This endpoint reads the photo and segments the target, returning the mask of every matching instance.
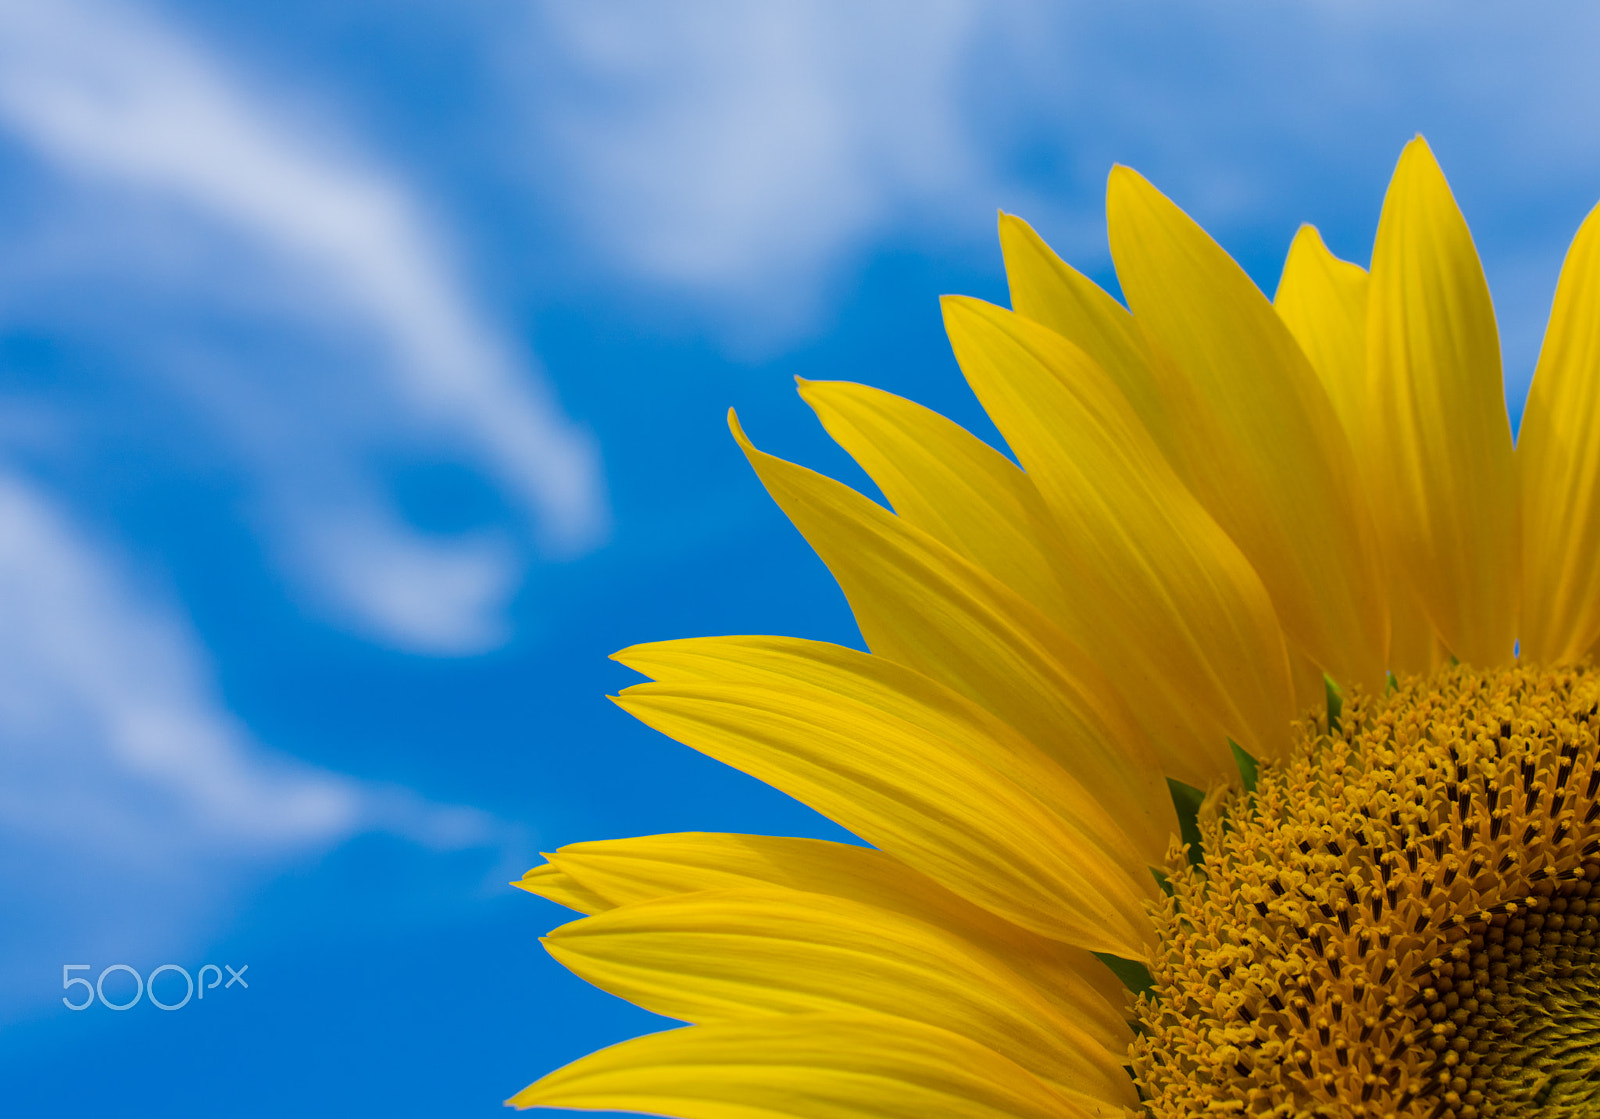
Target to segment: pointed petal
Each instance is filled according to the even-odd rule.
[[[1098,285],[1063,261],[1024,220],[1002,213],[1000,220],[1000,236],[1013,311],[1054,331],[1084,351],[1114,381],[1164,454],[1176,450],[1175,417],[1181,417],[1150,363],[1143,336],[1129,312]]]
[[[1032,933],[971,903],[884,852],[871,848],[813,839],[710,833],[681,833],[575,844],[563,847],[549,858],[567,878],[603,900],[593,913],[621,905],[705,890],[776,886],[847,899],[939,927],[1001,959],[1108,1046],[1123,1052],[1131,1039],[1123,1011],[1127,992],[1104,964],[1088,952]]]
[[[1374,495],[1386,538],[1447,647],[1462,661],[1485,667],[1512,659],[1519,578],[1518,499],[1510,431],[1502,388],[1499,344],[1489,293],[1469,230],[1427,145],[1418,137],[1403,152],[1383,206],[1374,252],[1369,305],[1368,348],[1374,419],[1372,450],[1382,475]]]
[[[946,298],[946,327],[963,373],[1049,503],[1069,540],[1061,561],[1072,566],[1074,616],[1067,631],[1093,653],[1122,688],[1157,744],[1167,773],[1203,789],[1234,771],[1229,736],[1257,757],[1276,757],[1286,744],[1293,709],[1283,639],[1266,593],[1242,554],[1181,484],[1108,378],[1082,351],[1043,326],[975,299]]]
[[[1422,602],[1396,564],[1390,566],[1389,593],[1391,624],[1389,669],[1398,676],[1427,675],[1441,668],[1450,657],[1438,636]]]
[[[1193,492],[1245,553],[1267,587],[1286,633],[1334,676],[1376,687],[1383,682],[1387,627],[1381,565],[1370,512],[1360,490],[1352,453],[1324,390],[1299,347],[1261,292],[1222,248],[1173,203],[1132,170],[1118,166],[1110,176],[1107,206],[1112,256],[1135,320],[1173,364],[1169,374],[1203,406],[1204,414],[1173,429],[1181,448],[1175,464]]]
[[[1370,409],[1366,396],[1366,333],[1368,274],[1360,266],[1337,258],[1327,249],[1315,226],[1302,225],[1292,243],[1273,305],[1319,377],[1358,458],[1364,453]]]
[[[1114,689],[1089,658],[1038,611],[1001,584],[928,536],[842,484],[757,450],[733,421],[735,434],[766,487],[839,581],[872,652],[918,671],[984,706],[1063,766],[1098,798],[1150,865],[1160,865],[1175,819],[1164,779],[1148,742]]]
[[[940,1027],[1007,1054],[1026,1069],[1068,1091],[1133,1105],[1138,1102],[1124,1068],[1126,1049],[1112,1050],[1041,996],[1003,962],[939,928],[857,902],[800,891],[768,888],[701,892],[627,906],[562,926],[544,940],[555,960],[585,980],[655,1013],[699,1024],[809,1013],[884,1015]]]
[[[1523,520],[1523,604],[1520,637],[1523,656],[1546,663],[1577,660],[1600,638],[1600,475],[1600,209],[1588,214],[1569,250],[1557,288],[1548,331],[1532,383],[1515,454],[1520,467]]]
[[[1006,457],[943,416],[903,398],[866,386],[844,382],[801,382],[801,393],[834,439],[871,475],[897,514],[998,579],[1057,623],[1071,612],[1050,555],[1062,545],[1050,514],[1029,478]]]
[[[604,898],[576,881],[554,864],[547,863],[528,870],[520,881],[511,884],[520,889],[582,913],[591,914],[603,911],[612,906]]]
[[[794,796],[976,904],[1036,932],[1098,951],[1143,958],[1148,929],[1141,902],[1150,895],[1146,874],[1129,842],[1082,787],[994,719],[953,693],[932,691],[912,699],[893,686],[861,676],[853,686],[817,686],[798,679],[775,683],[690,681],[639,685],[625,690],[616,702],[649,725]]]
[[[801,389],[835,439],[864,467],[905,521],[925,531],[1011,587],[1055,622],[1116,684],[1159,753],[1164,774],[1202,788],[1231,776],[1235,766],[1225,743],[1230,734],[1260,756],[1263,749],[1246,727],[1226,728],[1219,720],[1197,714],[1193,694],[1177,686],[1169,665],[1150,665],[1149,652],[1170,649],[1138,628],[1142,620],[1106,615],[1111,599],[1087,589],[1093,579],[1121,584],[1126,574],[1121,557],[1114,559],[1111,570],[1087,573],[1071,557],[1086,554],[1070,545],[1031,479],[1006,458],[947,419],[899,397],[853,384],[808,382]],[[1287,719],[1278,719],[1271,728],[1275,734],[1286,732]],[[1062,592],[1063,579],[1077,590],[1070,597]]]
[[[664,685],[753,685],[812,699],[824,707],[859,705],[871,713],[916,727],[944,751],[954,751],[1025,789],[1049,810],[1094,837],[1105,856],[1142,881],[1145,865],[1116,821],[1083,784],[989,711],[925,675],[882,657],[828,643],[788,637],[742,636],[693,638],[636,645],[612,655],[614,659]]]
[[[1375,406],[1370,397],[1367,373],[1367,331],[1369,276],[1363,268],[1337,258],[1327,249],[1314,226],[1303,225],[1293,240],[1275,300],[1275,307],[1309,359],[1326,390],[1355,453],[1369,504],[1376,506],[1383,483],[1372,448]],[[1379,549],[1385,556],[1385,582],[1390,618],[1389,670],[1403,674],[1432,672],[1445,657],[1427,615],[1381,532]]]
[[[545,1077],[506,1102],[514,1106],[633,1111],[695,1119],[1087,1119],[1089,1112],[1003,1055],[942,1029],[879,1017],[849,1017],[821,1015],[695,1027],[641,1037],[593,1054]]]

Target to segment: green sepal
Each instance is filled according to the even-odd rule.
[[[1188,846],[1188,860],[1191,865],[1198,865],[1204,862],[1198,819],[1198,813],[1205,795],[1202,791],[1169,777],[1167,783],[1179,821],[1181,838]]]
[[[1399,688],[1399,683],[1397,678],[1391,670],[1387,675],[1386,696],[1392,696]]]
[[[1150,867],[1150,870],[1158,885],[1167,897],[1173,897],[1174,891],[1169,878],[1166,872],[1158,868]]]
[[[1244,790],[1248,793],[1254,793],[1259,776],[1259,762],[1229,737],[1228,742],[1234,759],[1240,773]]]
[[[1331,677],[1324,673],[1323,677],[1325,685],[1327,724],[1330,733],[1337,733],[1340,729],[1340,717],[1342,713],[1343,703],[1342,691],[1339,686]]]
[[[1129,991],[1137,995],[1149,994],[1154,988],[1153,979],[1146,965],[1107,953],[1093,952],[1092,954],[1110,969]]]

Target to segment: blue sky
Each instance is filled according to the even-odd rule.
[[[858,643],[839,592],[745,467],[724,426],[730,404],[760,446],[865,485],[793,393],[794,376],[869,381],[935,406],[992,438],[943,344],[935,297],[948,291],[1005,299],[993,224],[998,207],[1024,215],[1069,259],[1110,286],[1101,190],[1113,162],[1134,165],[1203,222],[1270,293],[1293,230],[1311,220],[1340,254],[1365,261],[1389,169],[1413,132],[1427,134],[1474,229],[1499,311],[1511,413],[1519,414],[1566,241],[1600,193],[1600,16],[1581,3],[816,3],[210,2],[0,1],[0,1034],[4,1111],[40,1115],[485,1115],[538,1074],[593,1048],[664,1024],[570,978],[543,955],[536,938],[571,914],[506,887],[545,850],[582,839],[693,829],[839,836],[808,810],[635,724],[603,699],[630,680],[606,655],[638,640],[766,631]],[[244,980],[175,1011],[63,1007],[63,964],[131,967],[245,965]],[[130,998],[132,978],[111,972],[106,998]],[[170,1003],[184,990],[172,971],[157,990]]]

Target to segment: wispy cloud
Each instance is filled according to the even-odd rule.
[[[180,32],[126,6],[83,0],[0,0],[0,125],[72,180],[114,197],[101,211],[154,199],[167,205],[167,221],[196,223],[240,244],[228,268],[193,277],[198,286],[237,287],[241,267],[256,285],[275,273],[286,291],[269,314],[299,302],[299,330],[345,342],[360,333],[371,343],[334,378],[343,386],[342,408],[327,408],[328,388],[302,399],[283,389],[304,383],[247,367],[210,370],[206,393],[226,396],[228,381],[253,379],[249,408],[224,408],[243,429],[237,445],[251,456],[282,556],[321,603],[354,627],[386,643],[426,652],[470,652],[504,639],[503,606],[519,582],[530,539],[548,554],[572,555],[601,539],[607,517],[597,449],[588,435],[565,418],[538,366],[479,312],[461,288],[432,224],[399,180],[341,146],[278,118],[265,95],[253,92]],[[478,464],[532,528],[454,539],[418,533],[405,523],[370,464],[377,448],[407,443]]]
[[[433,848],[493,847],[508,841],[507,827],[476,810],[429,804],[404,789],[382,788],[294,760],[259,746],[219,701],[193,634],[171,609],[152,605],[161,596],[134,584],[40,492],[12,474],[0,472],[0,722],[0,892],[28,902],[0,925],[0,1018],[21,1011],[41,998],[40,976],[66,952],[120,955],[181,948],[215,921],[239,888],[262,870],[319,853],[360,832],[380,829]]]
[[[1458,187],[1495,281],[1506,278],[1503,310],[1514,384],[1525,381],[1563,247],[1600,183],[1594,124],[1580,109],[1600,94],[1600,73],[1585,57],[1600,18],[1579,4],[1552,4],[1530,13],[1481,2],[1269,4],[1246,0],[1200,5],[826,3],[745,4],[707,0],[664,6],[633,0],[600,0],[580,5],[544,3],[533,36],[544,45],[529,102],[568,161],[565,201],[616,273],[699,299],[718,329],[735,337],[762,329],[782,340],[812,328],[849,263],[887,244],[943,254],[964,245],[991,246],[996,206],[1028,215],[1075,262],[1104,268],[1103,185],[1112,162],[1137,165],[1249,259],[1267,286],[1300,219],[1333,225],[1337,244],[1356,257],[1367,252],[1384,182],[1401,145],[1414,131],[1428,132]]]
[[[757,5],[730,3],[541,5],[538,34],[552,38],[561,57],[561,88],[540,87],[541,111],[570,176],[568,197],[603,250],[640,277],[714,299],[734,290],[760,305],[763,321],[735,329],[780,337],[813,316],[818,288],[862,241],[903,223],[903,210],[945,209],[951,196],[970,197],[989,180],[954,99],[979,10],[965,2],[869,5],[777,0]]]

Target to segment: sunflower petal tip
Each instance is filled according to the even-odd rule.
[[[954,340],[955,332],[964,330],[978,317],[975,309],[972,305],[975,301],[967,297],[951,295],[941,297],[941,310],[946,332]]]
[[[1299,226],[1291,241],[1288,255],[1293,261],[1301,258],[1306,254],[1310,254],[1314,257],[1326,255],[1331,255],[1319,230],[1315,225],[1308,222]]]
[[[1106,199],[1108,230],[1113,245],[1117,244],[1119,229],[1125,234],[1132,224],[1141,224],[1147,222],[1157,215],[1168,215],[1172,212],[1183,213],[1169,197],[1147,178],[1134,168],[1120,164],[1114,166],[1107,185]]]
[[[1418,133],[1404,147],[1399,161],[1401,166],[1414,165],[1420,165],[1439,170],[1437,158],[1432,151],[1431,146],[1422,134]]]
[[[1033,233],[1032,227],[1025,217],[1015,213],[1000,209],[998,213],[999,226],[1002,232],[1011,235],[1015,235],[1019,233]]]
[[[758,453],[756,449],[744,430],[735,409],[730,406],[727,417],[730,431],[738,444],[748,457]]]
[[[1133,167],[1119,163],[1114,164],[1108,177],[1108,193],[1145,190],[1154,189],[1149,180]]]
[[[636,653],[652,643],[644,642],[634,644],[615,651],[609,655],[608,659],[630,668],[634,667],[633,658]]]
[[[995,306],[983,300],[971,296],[961,295],[946,295],[941,297],[941,306],[947,317],[953,312],[965,315],[980,314],[985,307]]]

